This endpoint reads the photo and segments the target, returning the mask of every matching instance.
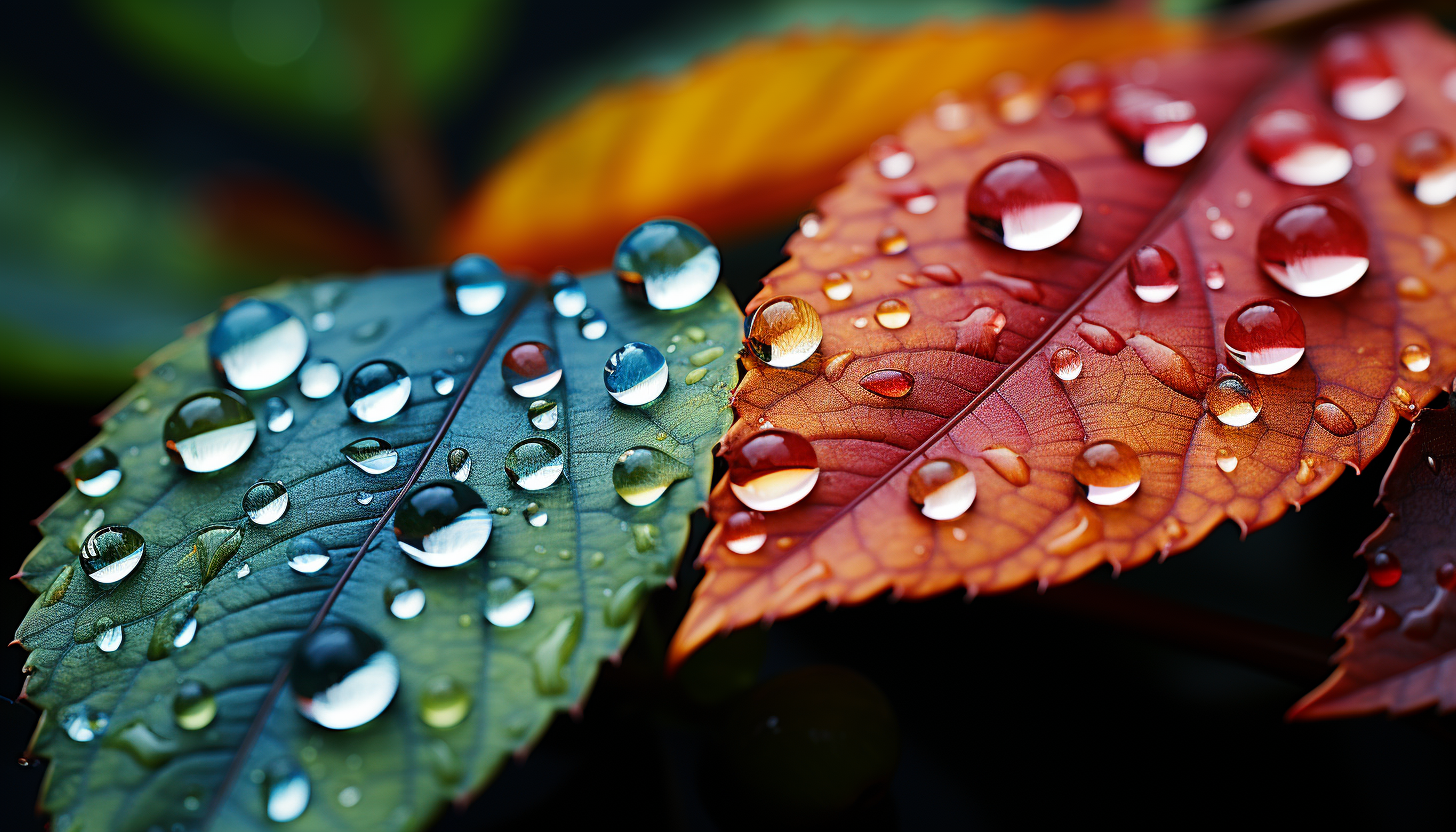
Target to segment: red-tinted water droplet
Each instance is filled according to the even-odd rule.
[[[1444,205],[1456,197],[1456,146],[1446,134],[1434,129],[1423,129],[1405,136],[1398,145],[1393,161],[1394,173],[1398,182],[1415,196],[1418,201],[1431,206]]]
[[[920,269],[920,274],[944,285],[958,285],[961,281],[961,276],[952,266],[945,264],[932,263],[924,266]]]
[[[1294,307],[1281,299],[1265,298],[1247,303],[1230,316],[1225,325],[1224,340],[1230,356],[1241,365],[1253,372],[1262,375],[1273,375],[1284,372],[1296,364],[1305,353],[1306,335],[1302,318]]]
[[[1357,427],[1354,421],[1346,411],[1337,404],[1329,399],[1321,397],[1315,400],[1313,409],[1316,422],[1334,435],[1343,437],[1352,434]]]
[[[1107,355],[1114,355],[1121,351],[1126,345],[1125,339],[1119,334],[1108,327],[1091,321],[1084,320],[1076,324],[1075,332],[1097,351]]]
[[[913,376],[901,370],[888,368],[872,372],[863,377],[860,382],[861,386],[867,391],[886,398],[903,398],[911,392],[914,382]]]
[[[1392,629],[1400,624],[1401,617],[1394,609],[1385,604],[1379,604],[1360,621],[1360,628],[1367,637],[1372,637],[1388,630]]]
[[[887,137],[880,140],[872,147],[870,155],[879,175],[887,179],[899,179],[908,175],[915,165],[914,156],[897,140],[891,137]]]
[[[811,443],[801,435],[784,429],[772,428],[753,435],[728,453],[728,477],[730,488],[743,504],[758,511],[773,511],[785,508],[803,499],[813,488],[819,476],[817,457]]]
[[[1329,39],[1321,49],[1318,62],[1321,77],[1336,113],[1353,120],[1373,120],[1389,114],[1405,97],[1405,86],[1396,76],[1382,49],[1367,35],[1357,32],[1343,32]]]
[[[1251,121],[1248,134],[1248,147],[1251,153],[1274,177],[1290,184],[1310,186],[1326,185],[1338,181],[1348,174],[1353,165],[1353,156],[1333,130],[1307,113],[1290,109],[1279,109],[1262,114]]]
[[[1013,72],[1004,72],[991,79],[988,85],[991,109],[1004,124],[1022,124],[1036,117],[1040,112],[1042,101],[1040,92],[1031,86],[1023,75]]]
[[[937,206],[937,198],[933,190],[923,182],[911,179],[904,179],[890,183],[884,188],[884,192],[908,213],[919,215],[926,214]]]
[[[1402,578],[1402,570],[1398,559],[1392,554],[1383,550],[1377,552],[1368,559],[1368,570],[1371,582],[1379,587],[1387,588],[1395,585]]]
[[[1257,243],[1258,260],[1264,271],[1288,290],[1305,297],[1323,297],[1342,291],[1357,282],[1368,271],[1368,237],[1363,223],[1343,208],[1319,198],[1308,198],[1288,205],[1271,214],[1261,227]]]
[[[1006,291],[1015,299],[1028,303],[1039,303],[1043,298],[1044,294],[1040,286],[1035,282],[1025,278],[997,273],[986,269],[981,274],[981,279],[988,282],[993,283]]]
[[[1223,288],[1226,282],[1226,277],[1224,269],[1219,261],[1210,261],[1205,268],[1205,283],[1208,288],[1215,291]]]
[[[921,506],[922,515],[935,520],[951,520],[961,516],[971,507],[976,495],[976,482],[974,476],[963,463],[952,459],[933,459],[920,464],[910,475],[907,485],[908,494],[911,500]]]
[[[766,522],[764,515],[757,511],[736,511],[724,521],[724,544],[732,551],[738,554],[751,554],[761,549],[767,538]]]
[[[1180,271],[1176,260],[1172,254],[1160,246],[1146,244],[1133,253],[1127,267],[1127,275],[1135,292],[1142,301],[1153,303],[1160,303],[1168,300],[1178,291]]]
[[[1437,568],[1436,577],[1437,582],[1440,587],[1446,590],[1456,590],[1456,564],[1448,561]]]
[[[1079,377],[1083,369],[1083,359],[1076,349],[1068,347],[1061,347],[1054,351],[1051,356],[1050,363],[1053,373],[1060,379],[1064,381],[1072,381]]]
[[[1095,115],[1103,110],[1107,103],[1110,87],[1106,74],[1094,63],[1087,61],[1075,61],[1058,71],[1052,82],[1052,100],[1049,109],[1054,116],[1063,117]]]
[[[529,398],[540,396],[554,388],[562,376],[562,369],[553,349],[544,343],[533,341],[527,341],[515,345],[508,350],[502,360],[501,371],[504,380],[517,395]]]
[[[1022,487],[1028,484],[1030,479],[1030,467],[1026,460],[1019,454],[1009,448],[999,445],[985,447],[981,453],[981,458],[999,475],[1009,483],[1017,487]]]
[[[1039,154],[1014,154],[998,159],[986,168],[971,185],[967,195],[967,213],[973,227],[1011,249],[1022,251],[1035,251],[1045,249],[1065,239],[1076,227],[1082,215],[1077,188],[1069,173],[1059,164]]]
[[[876,238],[876,246],[882,254],[893,256],[903,253],[909,248],[908,238],[901,229],[893,225],[887,225],[881,229]]]
[[[1127,339],[1127,343],[1135,352],[1153,377],[1166,386],[1192,399],[1198,399],[1205,391],[1204,385],[1189,359],[1176,349],[1144,333],[1138,333]]]
[[[1086,488],[1088,500],[1098,505],[1115,505],[1124,502],[1138,489],[1141,479],[1141,467],[1138,454],[1126,444],[1116,440],[1103,440],[1087,444],[1073,463],[1072,472],[1074,479]]]
[[[1206,404],[1209,410],[1222,424],[1232,427],[1241,427],[1249,424],[1257,418],[1262,409],[1262,398],[1256,386],[1251,386],[1240,376],[1220,365],[1218,369],[1219,374],[1206,393]]]
[[[1156,167],[1180,166],[1197,156],[1207,142],[1208,134],[1206,127],[1198,121],[1195,105],[1160,90],[1124,84],[1112,90],[1106,113],[1108,124],[1126,139],[1139,148],[1145,162]]]

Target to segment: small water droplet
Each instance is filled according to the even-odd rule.
[[[566,461],[560,449],[555,443],[543,438],[530,438],[517,443],[507,454],[504,461],[505,472],[512,483],[523,490],[536,491],[550,487],[561,478]]]
[[[280,519],[287,510],[289,502],[289,494],[283,483],[274,481],[260,481],[249,488],[243,497],[242,505],[249,518],[258,525],[269,525]]]
[[[111,492],[121,480],[122,474],[117,456],[109,449],[103,446],[96,446],[83,453],[70,467],[70,476],[77,490],[88,497],[101,497]]]
[[[431,384],[436,393],[441,396],[447,396],[454,391],[456,382],[454,376],[442,369],[437,369],[431,373]]]
[[[184,680],[179,686],[173,698],[173,710],[174,718],[178,726],[187,731],[197,731],[205,728],[212,723],[217,713],[217,704],[214,694],[208,686],[198,680]]]
[[[377,637],[351,624],[335,624],[325,626],[300,638],[295,654],[291,682],[298,711],[306,718],[326,728],[341,730],[363,726],[379,715],[392,701],[398,688],[400,676],[398,662]]]
[[[309,339],[307,328],[301,319],[287,308],[277,303],[250,298],[241,301],[221,314],[208,339],[208,354],[214,367],[232,387],[241,390],[258,390],[278,384],[298,369],[308,351]]]
[[[1369,575],[1372,583],[1379,587],[1388,588],[1399,582],[1403,574],[1401,565],[1396,556],[1386,550],[1379,550],[1367,560]]]
[[[820,315],[805,301],[795,296],[778,296],[767,300],[750,313],[745,323],[745,334],[748,347],[759,359],[772,366],[787,367],[797,366],[814,354],[822,341],[823,331]]]
[[[1206,397],[1206,403],[1209,410],[1222,424],[1232,427],[1241,427],[1249,424],[1257,418],[1262,409],[1262,398],[1256,387],[1250,387],[1244,379],[1220,366],[1218,376],[1208,389]]]
[[[585,340],[599,340],[606,334],[608,327],[606,319],[594,308],[588,307],[577,317],[579,333]]]
[[[1434,129],[1423,129],[1405,136],[1398,145],[1394,159],[1394,172],[1397,181],[1421,203],[1433,206],[1444,205],[1456,197],[1456,146],[1446,134]]]
[[[294,411],[285,399],[276,396],[268,399],[265,403],[265,410],[264,417],[266,425],[271,432],[277,433],[285,431],[292,426],[295,416]]]
[[[330,561],[330,556],[327,548],[317,540],[311,537],[304,536],[293,539],[289,544],[287,562],[289,567],[296,572],[307,574],[315,573],[326,567]]]
[[[485,619],[496,627],[506,629],[518,626],[527,620],[535,607],[535,597],[533,591],[519,580],[508,576],[499,576],[491,579],[487,584],[484,611]]]
[[[767,539],[766,522],[763,514],[757,511],[745,510],[732,513],[724,521],[723,541],[726,547],[737,554],[751,554],[760,550]]]
[[[903,398],[911,393],[914,383],[914,377],[909,373],[896,369],[882,369],[870,373],[861,378],[860,383],[861,387],[871,393],[888,398]]]
[[[557,402],[550,400],[537,400],[528,407],[528,418],[532,426],[540,430],[551,430],[557,425],[559,417],[559,410]]]
[[[424,682],[420,705],[420,716],[423,722],[432,727],[441,729],[454,727],[464,720],[472,707],[472,697],[463,685],[452,677],[447,675],[437,675]]]
[[[609,356],[604,368],[604,382],[609,393],[618,403],[631,406],[644,406],[660,398],[668,383],[668,368],[663,354],[654,346],[640,342],[629,342],[616,350]]]
[[[1313,408],[1315,420],[1323,427],[1331,433],[1337,436],[1347,436],[1353,433],[1357,427],[1354,421],[1346,411],[1337,404],[1329,399],[1321,397],[1316,399]]]
[[[1426,300],[1432,296],[1433,291],[1429,283],[1419,276],[1413,275],[1405,275],[1399,279],[1396,286],[1397,294],[1404,300],[1413,301]]]
[[[879,175],[883,178],[893,180],[902,178],[910,173],[915,164],[914,156],[894,137],[886,137],[877,141],[869,153]]]
[[[677,220],[657,219],[643,223],[627,234],[618,246],[613,261],[613,268],[624,294],[635,299],[643,299],[655,309],[672,310],[688,307],[706,297],[717,283],[721,267],[719,251],[702,231],[691,225]]]
[[[1234,471],[1238,464],[1238,459],[1236,455],[1227,448],[1219,448],[1216,454],[1216,461],[1219,468],[1226,473],[1230,473]]]
[[[1260,115],[1251,121],[1248,134],[1248,147],[1251,154],[1276,178],[1290,184],[1306,186],[1328,185],[1345,177],[1352,168],[1354,160],[1350,151],[1345,148],[1338,134],[1308,113],[1291,109],[1277,109]]]
[[[373,499],[373,494],[362,490],[355,493],[355,499],[356,503],[362,506],[369,505]]]
[[[911,316],[911,310],[908,304],[898,299],[886,299],[876,306],[875,319],[882,327],[893,330],[902,328],[909,323]]]
[[[1174,167],[1187,163],[1202,151],[1208,139],[1208,130],[1197,118],[1196,109],[1192,103],[1160,90],[1124,84],[1112,90],[1105,117],[1112,128],[1139,149],[1145,162],[1155,167]]]
[[[409,400],[412,383],[409,375],[398,363],[388,360],[381,359],[366,362],[351,373],[343,393],[344,402],[350,413],[361,421],[371,423],[378,422],[398,414]]]
[[[966,209],[973,228],[1014,250],[1035,251],[1049,248],[1069,236],[1079,223],[1082,214],[1077,187],[1065,168],[1048,158],[1035,154],[1016,154],[997,161],[980,174],[967,193]]]
[[[855,328],[864,329],[868,324],[868,319],[864,317],[856,317],[852,323]]]
[[[876,238],[876,246],[882,254],[891,256],[903,253],[909,248],[909,239],[902,230],[896,226],[888,225],[881,229]]]
[[[451,480],[440,480],[417,485],[410,491],[395,514],[393,526],[400,548],[408,556],[423,565],[440,568],[457,566],[471,560],[482,551],[489,539],[493,524],[491,515],[480,496],[472,488]]]
[[[220,470],[241,458],[253,444],[257,433],[257,426],[252,412],[241,398],[229,391],[205,390],[187,397],[178,404],[164,424],[163,437],[168,454],[190,471],[204,473]]]
[[[581,314],[586,307],[586,295],[576,277],[565,270],[555,272],[549,280],[548,291],[555,311],[563,317],[574,318]]]
[[[400,620],[409,620],[415,618],[424,610],[427,601],[425,591],[412,579],[397,576],[385,586],[384,595],[385,606],[393,617]]]
[[[971,507],[976,495],[976,481],[973,473],[961,462],[951,459],[934,459],[921,463],[911,474],[908,481],[908,493],[911,500],[921,506],[922,515],[934,520],[951,520],[960,517]]]
[[[1322,297],[1344,290],[1360,279],[1369,267],[1367,234],[1362,222],[1343,208],[1317,198],[1308,198],[1291,204],[1270,215],[1261,227],[1257,244],[1259,262],[1264,271],[1286,289],[1305,297]]]
[[[1396,411],[1406,418],[1414,418],[1419,409],[1410,393],[1404,388],[1398,385],[1392,388],[1391,402]]]
[[[563,617],[534,648],[531,654],[534,684],[538,692],[545,695],[558,695],[566,692],[570,686],[565,673],[581,633],[582,613],[575,611]]]
[[[821,230],[822,226],[822,219],[818,214],[811,212],[802,216],[799,223],[800,232],[807,238],[811,239],[817,237]]]
[[[1248,208],[1252,203],[1253,199],[1252,192],[1242,189],[1235,194],[1235,205],[1240,208]]]
[[[195,617],[189,616],[178,631],[174,637],[172,645],[174,649],[180,649],[190,644],[195,637],[198,627],[198,623]]]
[[[1253,372],[1262,375],[1275,375],[1287,371],[1301,359],[1305,351],[1305,329],[1302,318],[1294,307],[1282,300],[1267,298],[1250,301],[1238,309],[1225,323],[1224,340],[1230,356],[1241,365]]]
[[[308,399],[321,399],[333,394],[338,388],[342,379],[342,373],[336,362],[325,358],[312,358],[304,363],[298,374],[298,385],[300,393]]]
[[[938,129],[949,132],[964,130],[968,128],[972,122],[973,116],[973,111],[970,105],[947,95],[933,110],[933,120]]]
[[[1383,51],[1371,38],[1361,32],[1345,31],[1330,38],[1321,48],[1318,61],[1320,75],[1336,112],[1348,119],[1363,121],[1378,119],[1392,111],[1405,97],[1405,85],[1395,75]]]
[[[67,734],[73,740],[79,742],[89,742],[104,733],[110,719],[106,714],[95,711],[81,704],[69,706],[62,714],[61,723]]]
[[[1032,86],[1024,76],[1015,72],[1002,72],[992,78],[988,84],[991,109],[1003,123],[1014,125],[1023,124],[1035,118],[1041,112],[1043,100],[1040,90]]]
[[[251,566],[245,562],[238,570],[236,574],[239,579],[245,578],[252,573]]]
[[[371,437],[357,440],[341,448],[341,452],[350,463],[366,474],[377,475],[393,470],[398,462],[398,452],[386,441]]]
[[[1217,291],[1223,288],[1226,282],[1225,272],[1221,264],[1217,261],[1210,261],[1205,269],[1205,284],[1209,289]]]
[[[277,759],[268,765],[262,784],[267,816],[271,821],[283,823],[295,820],[307,809],[311,794],[311,784],[307,775],[296,764],[284,759]]]
[[[547,511],[537,503],[531,502],[522,510],[522,515],[529,525],[537,528],[545,526],[549,520],[549,515]]]
[[[837,381],[843,374],[848,365],[854,360],[855,354],[851,351],[845,351],[832,356],[824,362],[823,371],[825,378],[832,383]]]
[[[552,348],[541,342],[529,341],[516,344],[508,350],[502,360],[501,369],[503,379],[508,387],[517,395],[524,397],[534,397],[542,395],[555,388],[561,379],[563,371],[555,352]]]
[[[1075,325],[1074,331],[1098,352],[1108,355],[1114,355],[1121,351],[1126,345],[1126,341],[1119,334],[1108,327],[1093,321],[1083,320]]]
[[[1083,369],[1083,361],[1079,352],[1071,347],[1060,347],[1051,354],[1050,365],[1054,374],[1063,381],[1072,381],[1079,377]]]
[[[728,476],[730,488],[744,505],[759,511],[773,511],[783,509],[800,501],[812,490],[819,477],[820,471],[813,445],[799,434],[783,429],[773,428],[759,432],[732,449],[727,455],[729,466]]]
[[[652,447],[636,447],[623,452],[613,465],[612,479],[615,490],[622,499],[632,506],[646,506],[659,499],[673,482],[691,477],[692,469],[665,452]]]
[[[1409,344],[1403,348],[1400,354],[1400,360],[1407,370],[1414,373],[1426,372],[1431,363],[1431,353],[1425,346],[1417,344]]]
[[[1210,233],[1215,239],[1222,240],[1229,240],[1233,235],[1235,230],[1231,221],[1226,218],[1220,218],[1210,223]]]
[[[906,179],[887,184],[883,190],[885,194],[909,214],[924,215],[933,210],[939,202],[934,191],[927,185],[917,180]]]
[[[1026,460],[1014,450],[1001,445],[993,445],[983,449],[980,456],[997,474],[1015,487],[1023,487],[1030,482],[1030,467]]]
[[[1127,271],[1128,278],[1137,296],[1145,302],[1160,303],[1168,300],[1178,291],[1180,271],[1175,257],[1161,246],[1145,245],[1138,249],[1129,260]]]
[[[1102,440],[1088,444],[1073,462],[1072,472],[1074,479],[1086,488],[1088,501],[1106,506],[1121,504],[1137,491],[1141,481],[1141,466],[1138,454],[1127,445],[1117,440]]]
[[[313,314],[311,318],[311,323],[314,330],[318,332],[326,332],[332,330],[336,323],[336,318],[335,313],[328,311],[320,311]]]
[[[1065,66],[1057,72],[1052,83],[1052,100],[1049,106],[1050,113],[1060,118],[1094,115],[1101,112],[1106,106],[1110,89],[1106,74],[1095,64],[1089,61],[1076,61]]]
[[[94,624],[97,631],[95,646],[103,653],[111,653],[119,649],[123,641],[124,633],[121,625],[114,625],[110,618],[102,617]]]
[[[477,254],[466,254],[455,261],[444,271],[443,282],[447,303],[466,315],[475,316],[488,314],[499,306],[507,292],[504,273],[492,260]]]
[[[85,574],[100,585],[112,585],[132,574],[140,564],[145,554],[145,541],[141,534],[126,526],[115,525],[99,527],[87,536],[80,550],[80,563]]]
[[[447,454],[447,467],[452,478],[459,482],[463,482],[468,479],[471,469],[471,459],[468,452],[463,448],[454,448]]]

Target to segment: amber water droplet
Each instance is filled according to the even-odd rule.
[[[1151,303],[1160,303],[1168,300],[1178,291],[1180,271],[1176,260],[1172,254],[1158,245],[1145,245],[1138,249],[1129,260],[1126,272],[1136,294],[1141,300]]]
[[[1423,129],[1405,136],[1397,146],[1393,162],[1395,176],[1398,182],[1420,202],[1434,206],[1444,205],[1456,197],[1456,146],[1446,134],[1434,129]]]
[[[1397,294],[1404,300],[1415,301],[1428,299],[1433,294],[1433,290],[1427,281],[1417,275],[1405,275],[1398,280],[1396,287]]]
[[[1296,482],[1301,485],[1307,485],[1313,481],[1318,472],[1318,466],[1313,458],[1306,456],[1300,460],[1295,476]]]
[[[1205,388],[1200,376],[1186,356],[1174,348],[1147,335],[1139,333],[1126,340],[1152,376],[1164,385],[1192,399],[1197,399],[1205,393]]]
[[[876,244],[879,251],[883,254],[892,256],[904,253],[909,247],[909,242],[907,237],[901,229],[893,225],[887,225],[881,229],[876,238]]]
[[[886,137],[876,142],[871,151],[871,158],[879,175],[886,179],[899,179],[909,174],[915,164],[914,156],[897,140],[891,137]]]
[[[932,263],[921,267],[919,274],[943,285],[957,285],[961,283],[961,276],[951,265],[940,263]]]
[[[1117,440],[1102,440],[1088,444],[1073,462],[1072,471],[1073,477],[1086,488],[1088,500],[1099,505],[1115,505],[1124,502],[1137,491],[1141,480],[1141,466],[1138,454],[1127,445]]]
[[[832,272],[825,276],[823,284],[823,292],[829,299],[839,301],[848,299],[853,294],[853,285],[851,280],[843,274],[838,272]]]
[[[1062,241],[1072,233],[1081,219],[1082,209],[1076,184],[1063,166],[1041,155],[1024,153],[1000,158],[987,167],[970,186],[966,201],[967,214],[972,226],[991,238],[1014,250],[1035,251],[1048,248]]]
[[[728,453],[728,477],[730,488],[743,504],[758,511],[777,511],[799,502],[813,489],[820,472],[816,454],[811,443],[801,435],[784,429],[771,428],[754,435]]]
[[[813,307],[801,298],[786,295],[770,298],[751,312],[745,322],[746,341],[749,348],[760,360],[774,367],[792,367],[802,363],[818,349],[823,337],[822,322]]]
[[[1216,461],[1219,468],[1226,473],[1230,473],[1234,471],[1238,464],[1238,458],[1232,451],[1227,448],[1219,448],[1216,454]]]
[[[1184,164],[1199,154],[1207,142],[1208,130],[1198,119],[1196,109],[1192,103],[1160,90],[1124,84],[1112,90],[1106,112],[1106,119],[1111,127],[1139,149],[1145,162],[1156,167],[1172,167]]]
[[[876,309],[875,316],[876,321],[883,327],[887,329],[900,329],[909,323],[911,316],[911,310],[908,304],[898,299],[887,299],[879,304]]]
[[[995,472],[1013,486],[1022,487],[1028,484],[1030,480],[1030,467],[1026,460],[1019,454],[1009,448],[999,445],[993,445],[982,450],[981,457]]]
[[[1406,369],[1414,373],[1424,372],[1429,368],[1431,361],[1431,353],[1425,346],[1417,344],[1409,344],[1403,348],[1400,354],[1400,360]]]
[[[1279,109],[1259,115],[1250,124],[1248,136],[1248,150],[1275,178],[1294,185],[1315,186],[1331,184],[1347,176],[1353,165],[1353,155],[1343,145],[1339,137],[1331,128],[1305,112],[1289,109]]]
[[[738,554],[751,554],[760,550],[767,539],[766,522],[764,515],[756,511],[746,510],[734,512],[724,522],[724,544],[732,551]]]
[[[1053,78],[1051,92],[1053,97],[1048,110],[1059,118],[1094,115],[1102,111],[1107,103],[1110,87],[1106,74],[1095,64],[1089,61],[1076,61],[1061,68]]]
[[[1079,377],[1083,369],[1082,357],[1078,351],[1069,347],[1061,347],[1054,351],[1050,359],[1050,363],[1053,373],[1060,379],[1064,381],[1072,381]]]
[[[1047,551],[1059,556],[1066,556],[1083,549],[1100,539],[1103,532],[1103,523],[1101,518],[1090,506],[1079,502],[1074,505],[1061,531],[1047,542]]]
[[[1360,279],[1368,270],[1368,235],[1362,222],[1343,208],[1319,198],[1307,198],[1288,205],[1271,214],[1260,228],[1257,245],[1259,263],[1265,272],[1286,289],[1305,297],[1322,297],[1344,290]]]
[[[1346,411],[1334,402],[1321,396],[1314,403],[1314,412],[1315,420],[1323,427],[1331,433],[1337,436],[1348,436],[1356,430],[1356,424]]]
[[[1226,282],[1225,272],[1221,264],[1217,261],[1212,261],[1205,267],[1205,285],[1212,290],[1219,290],[1223,288]]]
[[[1378,587],[1387,588],[1393,586],[1400,581],[1402,574],[1401,564],[1395,556],[1387,551],[1381,550],[1370,556],[1367,562],[1370,579]]]
[[[1015,125],[1025,123],[1035,118],[1040,112],[1042,104],[1042,95],[1028,81],[1025,76],[1015,72],[1003,72],[992,78],[988,84],[989,97],[992,110],[1003,123]]]
[[[1242,427],[1254,421],[1262,410],[1262,398],[1257,388],[1249,386],[1243,378],[1220,367],[1220,374],[1209,387],[1206,397],[1206,403],[1210,412],[1223,424],[1232,427]]]
[[[961,462],[951,459],[932,459],[920,464],[910,475],[907,486],[910,499],[920,506],[923,515],[934,520],[950,520],[958,518],[970,508],[976,496],[976,483],[973,473]]]
[[[1367,34],[1347,30],[1332,37],[1321,47],[1318,63],[1321,78],[1335,111],[1346,118],[1363,121],[1378,119],[1390,113],[1405,97],[1405,85],[1395,75],[1383,50]]]
[[[896,369],[881,369],[868,374],[861,379],[860,384],[867,391],[886,398],[903,398],[911,392],[914,382],[913,376],[906,372]]]
[[[1267,298],[1252,301],[1239,308],[1225,323],[1224,338],[1228,352],[1238,363],[1253,372],[1262,375],[1274,375],[1284,372],[1294,366],[1303,356],[1306,343],[1305,328],[1301,317],[1295,308],[1282,300]]]
[[[825,361],[823,370],[825,378],[831,382],[837,382],[849,364],[854,360],[855,354],[851,351],[846,351],[834,355]]]
[[[501,371],[503,379],[509,388],[519,396],[533,398],[547,393],[559,383],[563,372],[554,350],[543,342],[529,341],[513,345],[502,358]]]
[[[1407,418],[1414,418],[1418,410],[1418,407],[1409,392],[1404,388],[1398,385],[1392,388],[1392,404],[1399,414]]]

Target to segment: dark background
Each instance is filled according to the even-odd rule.
[[[1351,553],[1384,516],[1373,504],[1389,450],[1362,476],[1345,475],[1319,500],[1245,540],[1228,524],[1192,551],[1113,579],[1105,568],[1072,586],[964,601],[959,596],[813,612],[713,643],[673,681],[661,676],[663,648],[697,578],[685,565],[677,591],[656,596],[622,665],[606,667],[580,718],[563,715],[526,760],[514,762],[472,807],[446,811],[439,829],[528,829],[621,820],[642,828],[727,828],[827,824],[842,828],[993,828],[1084,825],[1093,820],[1131,827],[1272,826],[1449,827],[1456,788],[1456,724],[1430,714],[1290,725],[1282,714],[1328,672],[1322,661],[1364,570]],[[220,168],[260,171],[298,183],[366,227],[385,227],[392,217],[365,149],[295,140],[166,83],[103,33],[86,5],[9,3],[0,8],[0,91],[15,90],[64,110],[73,125],[185,177]],[[490,39],[490,65],[433,124],[454,197],[464,192],[484,164],[542,116],[539,96],[564,100],[574,66],[633,66],[623,47],[713,26],[730,4],[690,11],[668,2],[540,2],[516,5]],[[127,379],[49,386],[30,377],[0,388],[12,424],[6,568],[13,572],[39,537],[29,525],[67,486],[52,467],[95,434],[90,418],[124,390]],[[793,226],[724,248],[725,278],[742,301],[751,296]],[[8,829],[43,828],[30,813],[45,765],[5,769]],[[36,719],[29,706],[0,703],[0,757],[19,758]],[[32,597],[14,581],[4,584],[0,628],[13,633]],[[0,695],[19,692],[23,652],[10,647],[0,664]],[[771,715],[783,720],[779,735],[762,730]]]

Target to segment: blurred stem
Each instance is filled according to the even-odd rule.
[[[377,0],[348,0],[337,5],[362,58],[369,91],[366,104],[379,176],[394,217],[403,248],[413,258],[427,257],[446,210],[442,171],[420,107],[403,73]]]

